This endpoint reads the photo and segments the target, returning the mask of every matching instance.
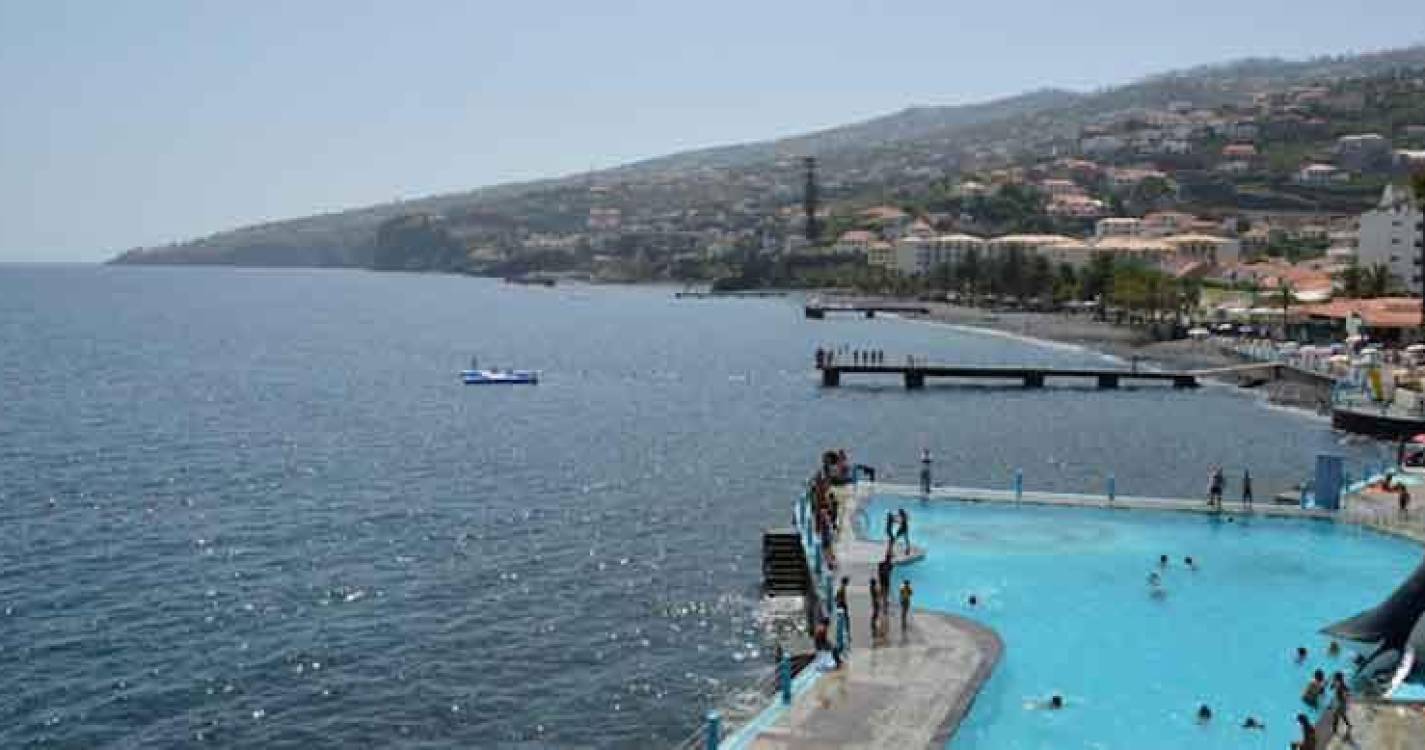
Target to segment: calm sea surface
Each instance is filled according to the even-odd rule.
[[[673,301],[670,288],[522,287],[460,277],[324,271],[0,266],[0,746],[195,746],[434,747],[512,745],[644,746],[683,738],[707,708],[727,702],[766,671],[770,656],[755,624],[761,529],[787,521],[790,501],[822,448],[842,445],[895,480],[913,482],[922,445],[936,452],[937,481],[1005,486],[1020,465],[1030,487],[1097,491],[1112,470],[1120,493],[1200,495],[1210,463],[1252,467],[1260,495],[1305,477],[1317,452],[1338,451],[1359,460],[1384,450],[1372,444],[1343,444],[1322,420],[1271,408],[1234,389],[1170,390],[951,386],[906,393],[895,380],[822,390],[809,365],[817,344],[848,344],[973,363],[1102,363],[1096,354],[897,320],[803,320],[798,300]],[[539,387],[462,387],[456,373],[477,352],[485,363],[541,369]]]

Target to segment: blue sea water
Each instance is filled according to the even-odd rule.
[[[1004,656],[950,745],[958,750],[1283,748],[1300,737],[1294,717],[1301,712],[1317,717],[1299,698],[1314,669],[1352,674],[1349,650],[1332,658],[1318,629],[1381,602],[1421,561],[1420,545],[1356,528],[1319,521],[1209,516],[1172,512],[993,506],[881,496],[867,506],[871,519],[902,506],[911,509],[916,543],[927,548],[925,560],[899,569],[897,577],[911,579],[919,605],[968,617],[992,627],[1005,640]],[[1151,596],[1147,576],[1155,570],[1161,574],[1163,597]],[[1060,711],[1044,710],[1042,703],[1058,692],[1067,705]],[[1202,703],[1213,709],[1213,719],[1200,724],[1194,715]],[[1244,730],[1241,725],[1249,715],[1264,723],[1265,730]],[[1306,663],[1295,663],[1295,647],[1308,647]],[[1167,567],[1157,565],[1162,553],[1172,558]],[[1194,558],[1196,571],[1184,565],[1186,555]]]
[[[1384,449],[1341,441],[1321,419],[1262,407],[1254,396],[1221,387],[1179,392],[1156,386],[1105,392],[1073,387],[944,386],[906,393],[895,380],[822,390],[809,364],[815,346],[848,344],[965,362],[1101,363],[1097,354],[888,319],[803,320],[798,299],[674,301],[670,289],[566,285],[546,290],[465,277],[329,271],[0,265],[0,674],[0,747],[53,746],[424,747],[511,745],[650,746],[683,738],[707,708],[728,702],[768,670],[769,650],[755,624],[761,529],[787,523],[791,502],[823,447],[843,446],[893,480],[914,481],[921,446],[935,450],[940,481],[1005,486],[1019,465],[1030,487],[1091,490],[1112,470],[1122,494],[1200,494],[1209,464],[1251,465],[1260,494],[1302,479],[1319,451],[1341,451],[1357,462]],[[456,375],[474,353],[485,363],[543,369],[537,388],[465,388]]]

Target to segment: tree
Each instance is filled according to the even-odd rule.
[[[1282,277],[1278,277],[1278,289],[1277,294],[1282,311],[1282,325],[1284,331],[1288,321],[1289,311],[1294,298],[1295,290],[1289,279]]]
[[[1341,272],[1340,278],[1342,293],[1346,298],[1361,298],[1365,296],[1364,291],[1365,287],[1364,276],[1366,275],[1360,267],[1353,263]]]
[[[1053,268],[1048,258],[1035,252],[1030,258],[1025,277],[1025,290],[1029,296],[1037,298],[1042,302],[1047,302],[1051,295],[1055,280]]]
[[[1377,263],[1366,271],[1362,280],[1362,290],[1365,297],[1382,297],[1388,295],[1391,284],[1391,274],[1389,268],[1384,264]]]
[[[1106,301],[1109,295],[1114,275],[1114,265],[1112,256],[1105,253],[1095,253],[1081,279],[1080,290],[1084,299],[1092,300],[1098,298]]]
[[[1069,300],[1076,299],[1080,294],[1079,281],[1074,266],[1068,263],[1061,263],[1057,279],[1054,284],[1053,297],[1055,302],[1063,302]]]
[[[956,265],[953,274],[957,285],[961,291],[972,295],[976,293],[982,271],[980,254],[978,250],[970,247],[964,254]]]

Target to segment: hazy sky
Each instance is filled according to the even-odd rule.
[[[1093,88],[1188,65],[1252,55],[1304,56],[1379,49],[1425,41],[1418,0],[1195,0],[1188,2],[1020,0],[1016,2],[792,0],[480,2],[221,2],[0,0],[0,260],[95,260],[129,247],[185,239],[242,224],[606,166],[692,147],[766,138],[839,124],[917,104],[961,103],[1046,86]]]

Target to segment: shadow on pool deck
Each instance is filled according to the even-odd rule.
[[[959,617],[913,608],[906,634],[900,632],[898,596],[892,592],[890,612],[892,621],[886,642],[871,646],[869,581],[886,548],[883,544],[844,534],[838,544],[839,576],[849,576],[848,601],[852,623],[851,646],[841,669],[822,675],[808,690],[797,697],[787,711],[747,745],[753,748],[891,747],[899,748],[945,747],[1002,653],[1002,642],[992,630]],[[845,517],[854,518],[861,498],[854,490],[840,490]],[[897,565],[912,563],[924,555],[913,547],[909,556],[897,556]]]

